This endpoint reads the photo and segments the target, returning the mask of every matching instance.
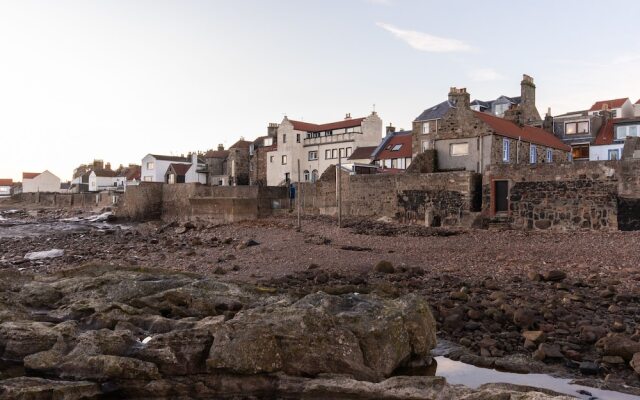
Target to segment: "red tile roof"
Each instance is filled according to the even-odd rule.
[[[252,143],[252,142],[244,140],[240,140],[231,146],[230,145],[230,149],[236,149],[234,148],[243,149],[249,149]]]
[[[357,147],[348,158],[348,160],[370,159],[371,158],[373,153],[376,148],[376,146],[366,146],[364,147]]]
[[[397,134],[388,139],[388,140],[383,148],[379,151],[375,158],[377,160],[393,159],[402,158],[410,158],[412,155],[412,134]],[[391,150],[398,145],[401,147],[397,150]]]
[[[360,126],[365,117],[360,118],[347,119],[340,121],[322,124],[316,124],[292,120],[288,120],[293,124],[294,130],[310,132],[317,132],[331,130],[336,129],[340,129]]]
[[[598,101],[595,103],[593,105],[589,110],[590,111],[599,111],[603,110],[605,105],[607,105],[608,109],[613,109],[622,107],[622,105],[629,99],[627,98],[622,98],[618,99],[601,101]]]
[[[13,180],[11,179],[0,179],[0,186],[12,186],[13,182]]]
[[[540,128],[527,126],[522,127],[508,120],[485,113],[474,111],[475,115],[481,120],[487,124],[499,135],[521,140],[527,142],[566,151],[570,151],[571,147],[563,143],[560,139],[548,132]]]
[[[598,133],[594,142],[594,145],[607,145],[613,143],[614,135],[614,128],[613,130],[614,120],[609,118],[606,123],[602,125]]]
[[[40,175],[41,173],[23,172],[22,177],[24,179],[32,179]]]
[[[173,163],[168,167],[173,169],[177,175],[186,175],[187,171],[191,168],[192,164],[181,164]]]

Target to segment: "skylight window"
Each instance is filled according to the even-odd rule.
[[[403,144],[396,144],[392,149],[392,151],[399,151],[401,149],[402,145]]]

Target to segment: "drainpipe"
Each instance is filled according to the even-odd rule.
[[[519,153],[521,141],[521,136],[519,136],[518,139],[516,151],[516,164],[519,164]]]

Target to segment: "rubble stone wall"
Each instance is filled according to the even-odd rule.
[[[43,207],[81,208],[91,209],[109,207],[114,205],[119,201],[120,193],[109,193],[105,192],[95,193],[47,193],[43,192],[37,193],[30,192],[17,194],[12,196],[12,200],[18,203],[32,204],[36,204]]]
[[[494,216],[494,200],[491,195],[495,180],[506,180],[509,184],[509,207],[508,216],[514,228],[569,231],[580,229],[605,230],[630,230],[640,228],[640,162],[603,161],[601,162],[580,162],[557,165],[522,165],[516,166],[492,165],[483,179],[483,213],[488,216]]]

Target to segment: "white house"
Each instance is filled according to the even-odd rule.
[[[634,117],[632,118],[618,118],[610,120],[602,127],[597,136],[594,145],[591,146],[590,161],[607,160],[617,160],[621,159],[625,139],[628,137],[636,137],[640,136],[640,117]]]
[[[5,197],[10,196],[12,192],[13,180],[11,179],[0,179],[0,197]]]
[[[23,173],[22,188],[22,193],[39,192],[60,192],[61,184],[61,180],[55,175],[47,170],[41,173],[29,173],[27,172]]]
[[[604,110],[610,110],[612,118],[630,118],[634,116],[634,106],[628,98],[619,98],[621,99],[608,100],[595,102],[592,106],[588,111],[588,115],[593,115],[598,113]]]
[[[374,111],[371,115],[361,118],[351,118],[348,113],[344,120],[325,124],[316,124],[291,120],[285,117],[277,130],[277,149],[267,153],[267,185],[272,186],[278,186],[290,181],[297,182],[299,174],[302,181],[315,181],[329,166],[338,164],[339,156],[345,164],[356,148],[367,146],[378,146],[382,137],[382,121]],[[298,159],[301,163],[298,171]]]
[[[200,159],[196,153],[192,153],[190,157],[168,156],[162,155],[148,154],[142,159],[141,172],[141,180],[147,182],[160,182],[167,183],[167,174],[172,164],[177,165],[181,164],[190,166],[185,174],[185,183],[201,183],[206,184],[206,167],[204,160]]]
[[[124,187],[126,181],[126,177],[119,176],[115,171],[109,170],[92,170],[89,176],[89,191],[93,192],[97,192],[107,190],[116,190],[120,189]]]

